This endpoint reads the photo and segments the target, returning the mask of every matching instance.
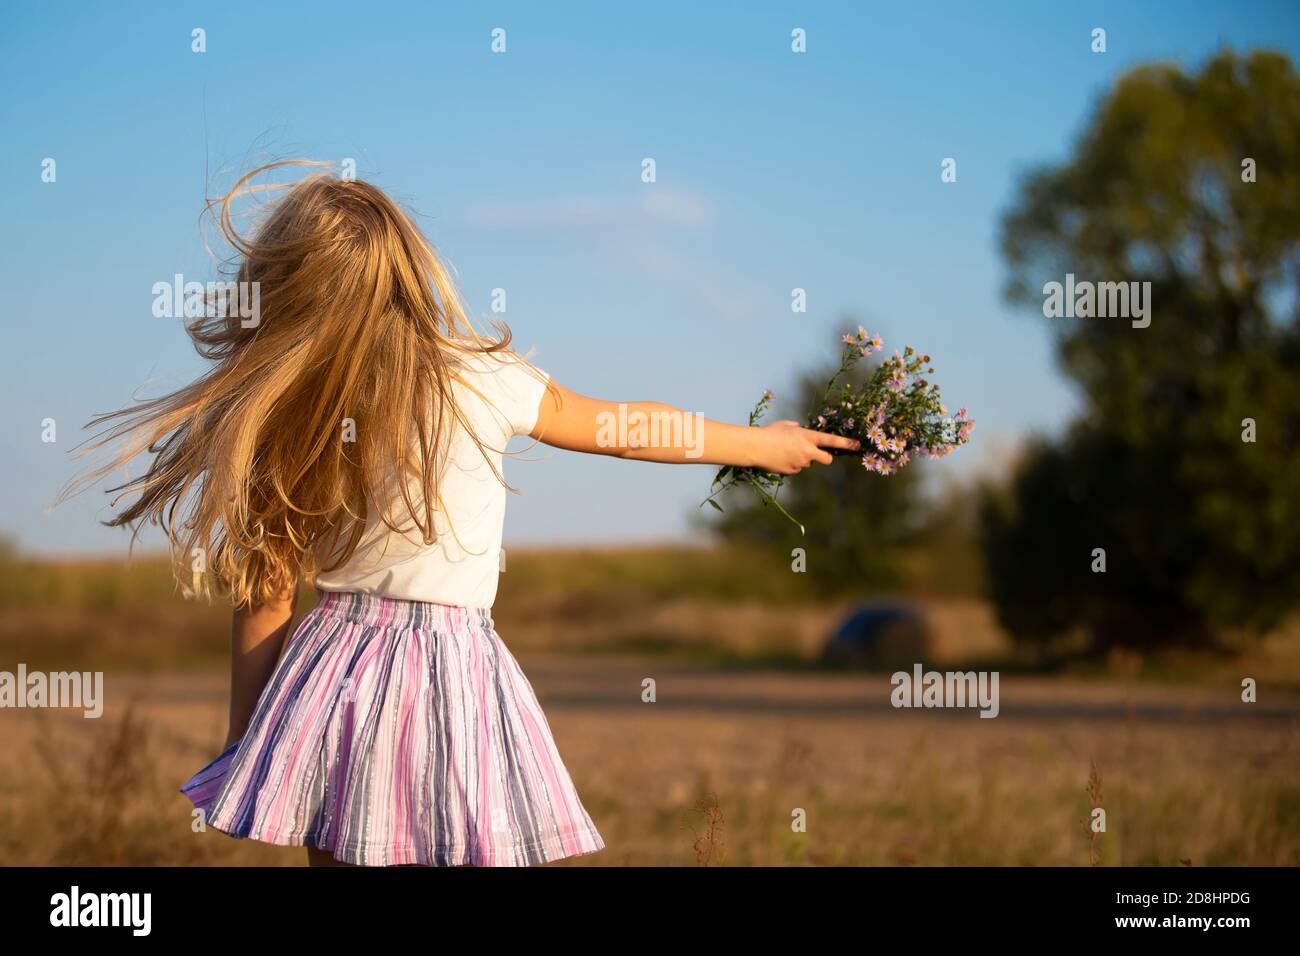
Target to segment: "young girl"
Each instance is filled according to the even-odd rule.
[[[528,865],[594,852],[605,844],[574,789],[532,687],[492,625],[507,489],[500,469],[506,443],[524,435],[558,448],[654,462],[750,466],[790,475],[854,443],[785,421],[753,428],[705,420],[690,448],[670,442],[612,446],[600,424],[621,407],[572,392],[510,350],[507,329],[488,339],[470,328],[443,262],[404,212],[374,185],[315,172],[288,187],[246,238],[232,226],[231,204],[257,176],[278,163],[250,172],[215,206],[222,231],[239,256],[237,299],[196,318],[187,328],[200,353],[215,363],[198,381],[173,393],[94,420],[112,424],[99,439],[124,444],[98,477],[144,453],[152,456],[146,473],[114,489],[133,498],[109,525],[161,524],[186,575],[228,597],[234,605],[229,730],[223,752],[181,787],[210,826],[233,836],[307,848],[312,865]],[[321,599],[289,636],[299,579],[310,578]],[[680,412],[664,404],[641,402],[622,405],[623,414]]]

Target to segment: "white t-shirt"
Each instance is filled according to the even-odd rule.
[[[367,525],[356,550],[342,567],[315,575],[314,584],[320,590],[358,592],[402,599],[477,608],[491,607],[497,591],[507,491],[489,465],[489,459],[501,473],[502,453],[511,437],[529,434],[535,426],[548,375],[512,353],[479,354],[465,353],[458,356],[458,376],[473,385],[483,397],[456,381],[452,385],[457,403],[485,448],[481,451],[459,423],[454,423],[447,458],[438,486],[443,509],[435,512],[436,542],[425,546],[399,494],[388,504],[395,526],[411,529],[405,534],[397,534],[383,522],[379,507],[370,506]],[[417,484],[411,495],[417,505],[421,502]]]

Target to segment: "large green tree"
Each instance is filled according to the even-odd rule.
[[[1009,297],[1041,313],[1050,281],[1150,282],[1150,324],[1143,329],[1124,318],[1040,318],[1056,336],[1061,367],[1081,388],[1083,414],[1059,440],[1030,447],[1007,494],[990,496],[983,513],[990,581],[1003,621],[1018,636],[1037,640],[1083,626],[1098,645],[1207,640],[1224,626],[1264,629],[1275,624],[1300,601],[1300,78],[1288,57],[1268,52],[1222,52],[1191,74],[1171,64],[1144,66],[1125,75],[1101,100],[1067,162],[1028,174],[1003,222],[1003,250],[1010,269]],[[1092,552],[1106,549],[1106,573],[1094,573]]]

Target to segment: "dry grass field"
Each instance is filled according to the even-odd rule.
[[[694,556],[678,556],[695,588],[658,577],[667,558],[619,552],[601,567],[590,552],[575,564],[553,556],[524,557],[510,567],[496,614],[498,628],[534,683],[571,774],[607,844],[606,851],[557,865],[1089,865],[1184,865],[1300,865],[1300,694],[1296,689],[1297,637],[1286,632],[1244,654],[1205,659],[1119,660],[1046,674],[1024,667],[983,605],[968,599],[921,599],[937,631],[934,667],[1003,660],[1001,714],[990,721],[971,711],[893,709],[888,674],[830,673],[812,666],[818,645],[841,610],[767,587],[761,602],[716,580],[700,583]],[[190,807],[177,785],[214,755],[225,729],[225,612],[173,598],[159,565],[147,562],[129,575],[103,562],[27,570],[26,578],[44,597],[5,595],[0,615],[0,669],[103,669],[107,702],[101,720],[57,710],[0,710],[0,864],[303,865],[305,853],[191,830]],[[1108,831],[1094,843],[1085,823],[1093,806],[1088,780],[1095,765]],[[1260,679],[1259,703],[1240,702],[1241,676]],[[655,679],[657,701],[641,702],[642,680]]]

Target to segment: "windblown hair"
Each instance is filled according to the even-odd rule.
[[[278,167],[328,164],[290,160],[253,169],[207,208],[233,250],[242,305],[250,287],[259,289],[260,318],[252,328],[236,308],[209,309],[185,326],[199,354],[215,363],[199,380],[175,392],[94,418],[87,427],[107,426],[92,439],[94,448],[121,442],[111,460],[82,479],[91,483],[147,452],[153,456],[145,473],[109,490],[132,501],[105,523],[111,526],[159,525],[166,532],[181,587],[189,593],[193,560],[202,559],[206,573],[199,589],[227,595],[236,606],[258,605],[296,586],[303,575],[342,566],[356,550],[372,507],[384,508],[383,521],[400,534],[416,529],[426,544],[436,540],[439,476],[457,423],[484,449],[453,395],[458,354],[499,352],[508,348],[511,333],[502,325],[495,340],[482,337],[470,326],[447,268],[407,214],[376,186],[315,170],[292,184],[249,185],[254,178]],[[246,237],[235,230],[232,204],[240,195],[284,189]],[[384,503],[401,494],[397,523]]]

